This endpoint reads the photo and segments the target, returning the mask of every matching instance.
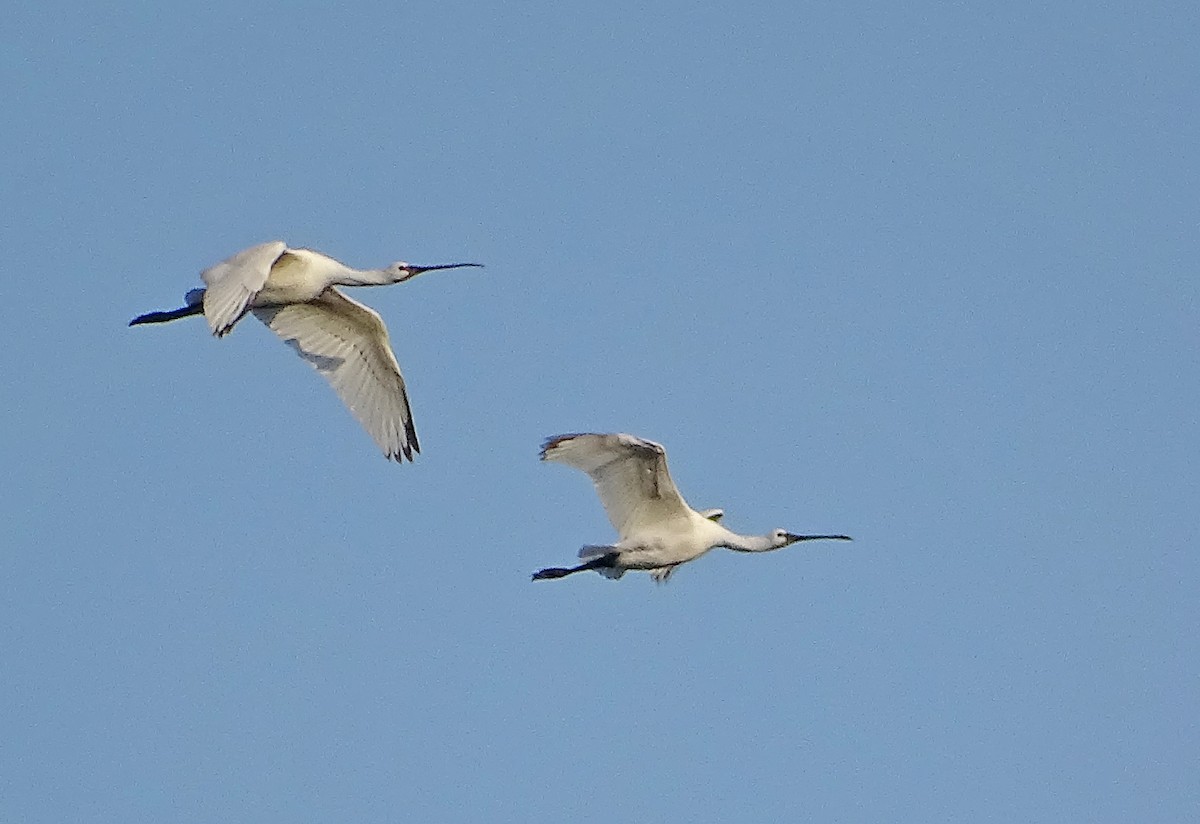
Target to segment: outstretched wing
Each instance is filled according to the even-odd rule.
[[[541,455],[543,460],[563,463],[586,472],[593,480],[597,493],[612,524],[622,539],[637,531],[640,526],[689,516],[690,509],[678,491],[668,471],[664,448],[659,444],[626,434],[567,434],[550,438],[544,443]]]
[[[288,250],[282,241],[273,241],[254,246],[242,251],[202,272],[201,277],[207,288],[204,293],[204,314],[214,335],[220,337],[228,333],[245,312],[248,305],[265,284],[271,273],[272,268]]]
[[[379,315],[368,307],[349,298],[333,287],[329,287],[311,302],[251,309],[254,315],[278,335],[327,380],[389,459],[400,461],[420,451],[404,382],[398,363],[391,349],[386,328]]]

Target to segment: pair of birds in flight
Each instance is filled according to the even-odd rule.
[[[273,241],[248,248],[200,273],[206,288],[189,290],[180,309],[143,314],[131,320],[130,325],[161,323],[203,314],[214,336],[224,337],[248,312],[254,315],[311,364],[330,384],[390,460],[411,460],[420,450],[404,381],[380,315],[347,296],[336,287],[386,285],[404,282],[430,271],[481,266],[475,262],[418,266],[399,261],[383,269],[357,270],[321,253]],[[648,571],[657,582],[665,581],[677,567],[719,546],[742,552],[770,551],[801,541],[824,539],[851,540],[845,535],[796,535],[779,528],[764,536],[742,536],[721,526],[722,510],[695,511],[683,500],[668,471],[663,446],[628,434],[570,434],[549,438],[542,447],[541,459],[563,463],[588,473],[619,538],[615,544],[585,546],[580,552],[581,565],[543,569],[533,575],[534,580],[553,579],[592,569],[609,578],[619,578],[628,570]]]

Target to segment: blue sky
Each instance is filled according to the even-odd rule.
[[[20,4],[0,32],[6,123],[0,134],[6,288],[0,566],[0,812],[11,821],[1163,821],[1200,817],[1198,462],[1199,102],[1195,4],[598,4],[352,3],[251,5],[219,1],[201,6]],[[363,266],[477,260],[488,266],[355,293],[384,316],[406,375],[424,452],[412,466],[387,463],[317,375],[252,320],[218,342],[196,321],[128,330],[133,314],[176,306],[201,269],[243,247],[277,237]],[[576,431],[630,431],[666,444],[678,485],[696,507],[723,506],[732,529],[850,532],[857,540],[752,556],[713,552],[658,588],[642,575],[530,584],[528,573],[613,536],[585,477],[536,460],[544,436]]]

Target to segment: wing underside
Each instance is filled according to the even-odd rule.
[[[610,520],[622,539],[636,530],[640,523],[665,523],[674,518],[687,517],[690,511],[671,478],[667,467],[665,451],[661,445],[628,434],[568,434],[547,439],[543,447],[542,460],[559,462],[580,469],[590,476]]]
[[[226,335],[244,314],[256,294],[264,287],[276,262],[287,252],[285,244],[281,241],[273,241],[254,246],[242,251],[202,272],[201,277],[206,286],[203,298],[205,316],[213,333],[219,337]]]
[[[419,446],[403,377],[390,345],[386,328],[377,313],[330,286],[314,301],[275,307],[260,307],[252,310],[257,317],[307,361],[326,379],[387,456],[393,460],[412,459]]]

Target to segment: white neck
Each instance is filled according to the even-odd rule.
[[[763,552],[778,548],[770,536],[758,536],[738,534],[718,525],[723,534],[718,545],[734,550],[744,552]]]
[[[389,285],[398,281],[385,269],[360,270],[343,266],[341,270],[334,274],[332,283],[338,285],[351,286]]]
[[[290,250],[290,255],[301,260],[304,264],[305,279],[312,284],[322,283],[326,286],[339,285],[349,286],[382,285],[394,282],[385,269],[358,270],[326,255],[307,249]]]

